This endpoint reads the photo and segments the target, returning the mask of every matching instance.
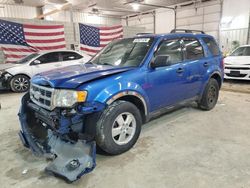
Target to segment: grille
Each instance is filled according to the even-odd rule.
[[[30,97],[32,101],[33,102],[41,107],[46,108],[44,109],[52,110],[53,108],[52,102],[52,98],[54,91],[54,89],[34,84],[32,84],[30,88]]]
[[[229,69],[238,70],[250,70],[250,67],[230,67],[226,66],[225,69]]]
[[[237,77],[241,78],[246,76],[248,74],[240,74],[236,75],[231,73],[226,73],[227,76],[232,77]]]

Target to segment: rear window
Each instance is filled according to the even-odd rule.
[[[82,58],[82,56],[74,52],[62,52],[61,54],[64,62],[65,61],[76,60]]]
[[[218,46],[214,39],[212,38],[205,37],[204,39],[203,37],[203,41],[205,42],[209,49],[211,53],[215,56],[220,55],[220,51]]]

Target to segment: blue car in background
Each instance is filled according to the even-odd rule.
[[[23,98],[19,115],[21,126],[19,135],[25,146],[31,149],[35,155],[52,158],[53,162],[45,169],[70,181],[74,181],[95,167],[95,143],[104,151],[112,155],[120,154],[130,149],[136,142],[141,132],[141,125],[153,118],[169,111],[186,103],[197,102],[199,108],[203,110],[211,110],[216,105],[223,79],[223,57],[213,37],[202,32],[186,30],[174,30],[169,34],[157,35],[149,34],[113,41],[87,63],[83,65],[76,65],[39,74],[33,77],[31,81],[30,91]]]

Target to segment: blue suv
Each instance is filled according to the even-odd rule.
[[[153,118],[169,111],[184,104],[195,101],[202,110],[211,110],[216,105],[223,78],[223,57],[213,37],[202,32],[186,30],[174,30],[169,34],[157,35],[149,34],[113,41],[87,63],[82,65],[76,65],[39,74],[33,77],[31,81],[30,91],[23,97],[20,112],[21,131],[19,135],[25,146],[30,148],[37,155],[52,158],[56,161],[45,169],[65,178],[72,182],[95,167],[95,143],[104,151],[113,155],[120,154],[130,149],[136,142],[141,132],[141,125]]]

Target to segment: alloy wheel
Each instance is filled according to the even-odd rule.
[[[131,141],[135,134],[136,128],[136,120],[133,114],[132,114],[128,112],[124,112],[119,115],[118,116],[115,120],[112,127],[112,137],[114,142],[119,145],[123,145],[128,143]]]

